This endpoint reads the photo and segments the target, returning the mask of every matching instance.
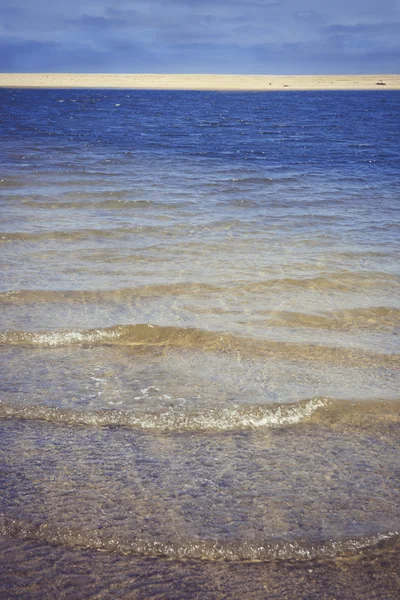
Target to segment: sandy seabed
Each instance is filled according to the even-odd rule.
[[[155,89],[210,90],[238,90],[249,91],[288,90],[358,90],[381,89],[400,90],[400,74],[346,75],[304,75],[300,76],[274,75],[228,75],[206,74],[110,74],[56,73],[0,73],[0,87],[57,88],[86,88]]]

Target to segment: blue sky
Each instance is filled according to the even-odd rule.
[[[0,71],[18,72],[125,72],[310,74],[316,73],[400,73],[400,0],[278,0],[67,0],[0,0]]]

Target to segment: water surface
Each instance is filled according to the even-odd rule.
[[[1,214],[0,237],[3,276],[0,289],[1,398],[0,409],[3,496],[0,521],[4,592],[8,598],[65,597],[132,598],[298,597],[356,598],[397,597],[399,544],[399,359],[400,291],[398,213],[399,195],[398,92],[363,92],[241,93],[75,90],[2,90],[0,123],[2,135]],[[36,568],[41,570],[41,585],[34,586]]]

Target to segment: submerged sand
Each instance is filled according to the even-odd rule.
[[[98,88],[155,89],[210,90],[240,90],[253,91],[286,90],[357,90],[382,89],[400,90],[400,74],[344,75],[303,75],[299,76],[275,75],[229,75],[207,74],[87,74],[65,73],[0,73],[0,87],[57,88]]]

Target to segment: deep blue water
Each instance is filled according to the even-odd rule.
[[[175,155],[182,157],[208,158],[219,161],[262,161],[263,166],[290,166],[307,173],[341,169],[345,174],[371,176],[377,168],[388,176],[395,175],[399,165],[398,145],[399,97],[398,92],[315,92],[237,93],[205,92],[49,90],[1,90],[1,123],[2,139],[18,152],[18,143],[22,138],[28,146],[40,143],[53,148],[67,149],[107,147],[111,152],[151,153],[156,156]]]

